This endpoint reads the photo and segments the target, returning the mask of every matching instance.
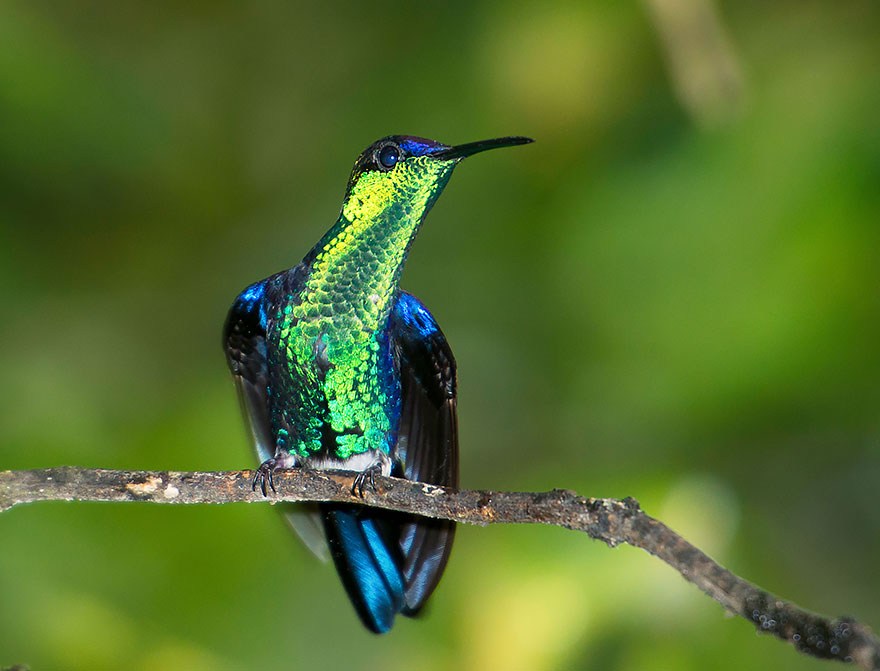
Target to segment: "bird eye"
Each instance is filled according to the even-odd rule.
[[[396,145],[388,144],[381,149],[378,154],[378,161],[380,168],[387,171],[393,169],[400,159],[401,155],[400,149]]]

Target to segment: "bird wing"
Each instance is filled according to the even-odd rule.
[[[268,367],[267,362],[265,289],[269,280],[263,280],[245,289],[235,300],[228,314],[224,330],[223,341],[228,365],[231,370],[252,445],[261,463],[275,455],[275,439],[271,428],[268,399]],[[289,523],[311,551],[322,560],[328,560],[329,554],[317,506],[313,504],[282,504],[279,508]]]
[[[268,405],[268,375],[266,337],[266,315],[263,299],[266,280],[246,288],[235,300],[228,314],[224,329],[223,340],[228,365],[231,370],[250,438],[261,462],[274,456],[275,444],[270,425]]]
[[[440,486],[458,487],[458,439],[456,405],[456,370],[454,357],[444,335],[427,309],[413,295],[400,291],[397,297],[390,319],[390,336],[398,363],[401,383],[401,414],[398,441],[394,457],[405,478]],[[400,528],[399,542],[404,559],[402,570],[405,583],[405,614],[415,614],[425,602],[439,581],[451,550],[455,529],[453,522],[418,517],[403,523]]]

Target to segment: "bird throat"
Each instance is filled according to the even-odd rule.
[[[287,303],[277,317],[286,366],[296,399],[291,419],[292,436],[278,436],[288,443],[288,450],[302,457],[326,456],[343,460],[372,449],[388,453],[396,441],[400,403],[386,327],[408,249],[431,202],[414,202],[412,198],[386,198],[384,207],[376,206],[376,184],[363,195],[353,191],[344,206],[338,222],[310,252],[311,270],[299,296]]]

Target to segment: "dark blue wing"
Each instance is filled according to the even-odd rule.
[[[454,357],[439,326],[424,306],[411,294],[399,292],[390,320],[390,336],[398,359],[401,384],[401,414],[398,445],[394,456],[405,478],[441,486],[458,487],[458,439],[456,405],[456,370]],[[405,580],[405,614],[413,615],[422,607],[438,583],[447,562],[454,538],[455,524],[449,521],[410,517],[400,528],[399,543],[403,558],[402,572]]]
[[[236,298],[228,314],[223,335],[223,343],[229,367],[232,373],[249,433],[261,463],[275,454],[275,441],[272,435],[268,411],[268,380],[266,338],[266,312],[263,299],[265,290],[266,279],[247,288]]]

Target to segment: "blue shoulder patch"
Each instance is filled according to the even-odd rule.
[[[236,308],[242,312],[251,313],[258,312],[260,326],[265,329],[267,320],[265,306],[263,300],[267,281],[263,280],[248,287],[238,296],[235,302]]]
[[[410,294],[406,293],[401,293],[394,307],[395,315],[401,325],[405,328],[413,330],[422,338],[427,338],[437,332],[439,328],[433,317],[419,300]]]

